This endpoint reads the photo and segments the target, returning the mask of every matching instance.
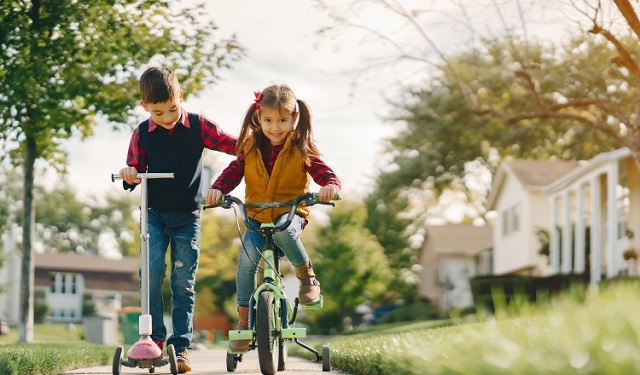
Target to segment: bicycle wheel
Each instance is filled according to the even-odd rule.
[[[269,375],[275,375],[277,369],[276,366],[278,359],[278,336],[275,331],[276,327],[276,323],[274,300],[273,294],[269,291],[263,291],[259,296],[257,307],[256,326],[256,337],[260,367],[262,374]]]
[[[278,365],[277,369],[278,371],[282,371],[286,370],[286,363],[288,355],[287,342],[288,344],[287,339],[278,339],[279,346],[278,355]]]

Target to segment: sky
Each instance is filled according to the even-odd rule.
[[[238,135],[243,115],[254,99],[253,91],[261,90],[273,83],[285,83],[291,86],[297,97],[306,101],[312,110],[315,141],[325,160],[341,178],[343,185],[342,196],[361,196],[370,189],[377,167],[376,161],[382,150],[382,140],[390,134],[390,128],[381,121],[385,106],[379,81],[374,84],[360,82],[354,91],[351,78],[340,72],[356,62],[357,57],[344,52],[329,53],[333,47],[329,42],[322,50],[314,47],[318,39],[314,34],[324,18],[306,1],[280,1],[258,2],[246,0],[235,0],[231,2],[207,2],[207,9],[218,26],[219,36],[228,36],[235,33],[240,43],[247,48],[247,55],[230,69],[221,71],[221,79],[217,84],[186,100],[184,106],[186,110],[203,114],[220,125],[226,132]],[[111,182],[110,176],[124,166],[130,135],[130,130],[115,132],[107,125],[97,125],[93,136],[83,141],[75,139],[67,144],[70,157],[68,180],[78,187],[80,195],[98,194],[112,190],[121,190],[121,184]],[[233,157],[211,152],[215,157],[214,178]],[[141,111],[140,121],[148,117],[147,112]],[[132,95],[132,101],[140,99]]]
[[[317,29],[328,24],[326,15],[313,7],[310,1],[282,0],[267,1],[236,0],[232,1],[206,1],[208,16],[218,27],[218,36],[224,37],[234,34],[247,50],[247,55],[228,70],[221,71],[221,79],[217,84],[187,99],[184,104],[186,110],[203,114],[220,125],[226,132],[238,135],[243,115],[253,100],[253,92],[277,82],[290,85],[298,98],[308,102],[314,117],[313,124],[316,143],[326,162],[338,175],[343,182],[342,197],[350,198],[362,197],[372,189],[377,171],[387,165],[389,158],[384,153],[384,142],[398,130],[397,125],[384,120],[392,109],[386,100],[396,98],[398,87],[393,85],[399,79],[415,83],[427,76],[422,65],[422,70],[408,69],[400,64],[391,69],[375,71],[356,80],[346,72],[366,63],[368,58],[389,47],[368,39],[356,39],[348,35],[330,40],[321,40],[316,33]],[[77,188],[81,196],[95,196],[105,192],[122,190],[120,183],[111,183],[110,176],[124,166],[131,130],[113,132],[109,125],[97,125],[93,137],[83,141],[74,138],[66,145],[70,157],[68,180]],[[427,28],[435,36],[434,40],[445,52],[468,40],[462,36],[469,31],[455,20],[435,13]],[[481,8],[473,1],[469,1],[469,12],[482,20],[473,26],[485,33],[497,17],[491,9]],[[367,15],[369,21],[394,34],[394,22],[387,13],[373,12]],[[219,153],[210,153],[215,156],[214,179],[232,158]],[[407,0],[403,3],[415,3],[421,6],[446,6],[449,2]],[[515,17],[509,17],[509,9],[502,9],[502,23],[519,22]],[[140,122],[149,116],[140,110]],[[241,196],[242,185],[233,192]],[[554,31],[547,27],[539,30],[549,33]],[[139,101],[137,93],[132,95],[132,100]],[[397,27],[397,33],[405,31]]]

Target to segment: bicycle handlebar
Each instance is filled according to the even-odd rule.
[[[238,198],[230,195],[223,195],[220,199],[219,203],[211,205],[203,205],[203,209],[219,207],[229,209],[235,203],[241,210],[247,228],[251,228],[249,221],[249,217],[246,210],[248,208],[261,208],[290,207],[286,220],[281,224],[274,228],[275,231],[283,231],[290,225],[298,205],[303,203],[307,206],[312,206],[318,204],[335,206],[335,204],[331,201],[323,201],[319,200],[319,193],[315,192],[301,194],[292,201],[271,202],[249,203],[245,203]],[[333,201],[340,200],[340,196],[336,194],[333,199]]]

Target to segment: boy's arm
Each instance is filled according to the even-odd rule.
[[[204,146],[209,149],[215,151],[219,151],[231,155],[235,155],[237,138],[222,130],[218,124],[210,120],[204,116],[200,115],[201,129]]]
[[[140,136],[139,131],[139,127],[136,127],[133,132],[130,141],[126,162],[127,166],[135,168],[139,172],[143,173],[147,170],[146,159],[146,153],[144,149],[139,145]],[[137,184],[130,184],[123,180],[123,189],[133,191]]]
[[[228,194],[232,191],[239,185],[242,180],[244,173],[244,156],[245,155],[241,154],[227,166],[213,184],[211,189],[215,189],[219,190],[224,194]]]

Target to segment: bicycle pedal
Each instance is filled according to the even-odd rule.
[[[302,338],[307,337],[306,332],[306,328],[283,328],[281,331],[281,337],[284,339],[291,339]]]
[[[253,331],[251,330],[232,330],[230,331],[229,332],[229,340],[249,340],[253,339]]]

